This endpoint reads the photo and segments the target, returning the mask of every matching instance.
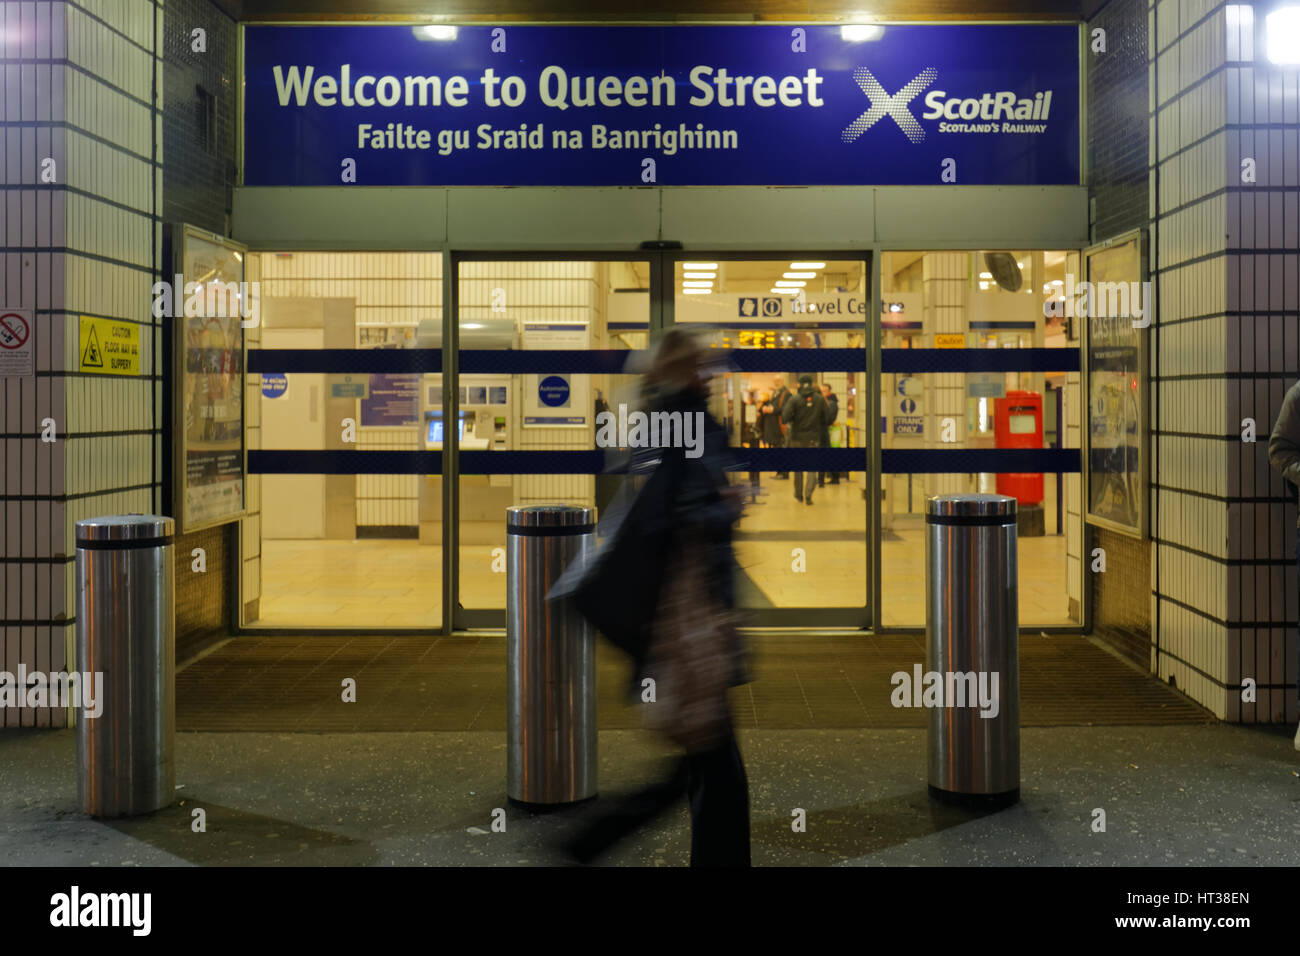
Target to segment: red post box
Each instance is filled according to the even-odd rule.
[[[1000,449],[1023,448],[1041,449],[1043,445],[1043,418],[1042,395],[1032,391],[1012,390],[1005,397],[994,399],[995,446]],[[1043,474],[1014,473],[1000,474],[996,478],[996,487],[998,494],[1014,496],[1020,506],[1037,505],[1043,501]]]

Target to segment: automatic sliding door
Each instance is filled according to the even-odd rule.
[[[741,469],[732,479],[751,488],[749,503],[737,530],[738,598],[756,626],[869,626],[869,535],[867,429],[866,317],[871,273],[867,260],[804,256],[760,259],[694,255],[675,261],[672,274],[673,322],[707,329],[713,347],[729,350],[730,370],[715,381],[711,404],[714,416],[726,426],[731,445],[755,470]]]
[[[507,596],[505,510],[511,505],[560,504],[595,506],[601,514],[623,480],[618,474],[604,474],[607,453],[596,445],[596,415],[605,408],[632,402],[636,378],[623,372],[630,352],[646,348],[650,325],[650,260],[506,259],[456,259],[459,365],[453,406],[424,408],[430,449],[452,441],[459,447],[457,489],[458,627],[502,626]]]

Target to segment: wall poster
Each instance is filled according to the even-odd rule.
[[[1148,279],[1145,231],[1136,230],[1084,251],[1086,282],[1066,292],[1066,316],[1080,323],[1083,332],[1087,405],[1085,494],[1087,522],[1137,537],[1146,537],[1148,516],[1147,379],[1150,319],[1155,309]]]
[[[174,417],[175,449],[173,510],[180,534],[226,523],[245,513],[244,359],[245,349],[241,296],[249,295],[244,272],[245,247],[217,235],[181,225],[172,232],[176,282],[184,281],[184,289],[174,289],[175,308],[173,346],[176,375]]]

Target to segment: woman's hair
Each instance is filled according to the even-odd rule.
[[[693,387],[700,381],[705,349],[698,333],[687,328],[675,327],[668,330],[659,340],[655,348],[645,375],[644,388],[651,394],[665,394],[678,392]]]

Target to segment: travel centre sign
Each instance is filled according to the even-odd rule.
[[[531,26],[439,28],[385,25],[249,25],[244,28],[244,182],[248,185],[629,185],[1078,184],[1080,175],[1079,36],[1076,25],[950,25],[873,27],[874,39],[849,41],[838,26]]]

